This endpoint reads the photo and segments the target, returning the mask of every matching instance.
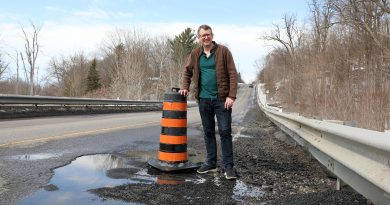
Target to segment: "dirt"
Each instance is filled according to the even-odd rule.
[[[214,174],[178,173],[162,173],[145,165],[149,175],[157,177],[157,181],[153,183],[142,183],[130,184],[108,188],[89,190],[104,199],[113,199],[140,204],[292,204],[333,204],[349,204],[367,204],[366,198],[347,187],[339,191],[335,190],[337,180],[331,176],[324,167],[287,136],[277,127],[265,117],[258,107],[253,107],[246,115],[242,123],[235,125],[235,131],[240,130],[234,141],[234,147],[235,167],[239,178],[235,180],[225,180],[221,168]],[[205,153],[202,136],[192,137],[189,143],[190,151],[190,156],[204,157]]]

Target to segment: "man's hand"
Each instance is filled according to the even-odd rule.
[[[231,109],[235,100],[233,98],[229,97],[227,97],[225,101],[225,104],[224,105],[225,109]]]
[[[188,95],[189,91],[186,89],[181,89],[177,92],[180,92],[178,93],[186,97]]]

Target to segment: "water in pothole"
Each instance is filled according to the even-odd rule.
[[[82,156],[73,161],[68,165],[55,169],[54,174],[48,185],[45,186],[40,190],[23,200],[20,204],[39,204],[43,205],[47,204],[70,204],[74,205],[83,204],[129,204],[120,201],[108,200],[103,200],[87,191],[90,189],[104,187],[110,187],[127,183],[131,183],[131,179],[122,178],[120,179],[108,177],[111,170],[114,170],[119,168],[128,169],[129,175],[132,173],[136,173],[139,169],[130,164],[126,164],[124,159],[115,155],[105,154],[100,154],[98,155]]]
[[[164,173],[158,171],[152,168],[148,167],[144,156],[133,157],[135,156],[107,154],[99,154],[95,155],[83,156],[76,159],[68,165],[58,168],[54,170],[54,175],[48,184],[38,191],[23,200],[18,204],[22,205],[33,204],[47,205],[55,204],[59,205],[64,204],[80,205],[91,204],[107,204],[111,205],[134,204],[138,204],[109,199],[101,198],[88,190],[106,187],[113,187],[125,184],[150,184],[171,185],[187,183],[196,184],[206,183],[207,180],[201,175],[193,173],[180,174]],[[234,188],[234,194],[233,198],[238,199],[244,196],[259,198],[263,193],[260,189],[249,187],[238,179]],[[223,179],[211,182],[219,185]]]

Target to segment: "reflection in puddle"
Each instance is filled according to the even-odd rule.
[[[127,163],[124,159],[114,155],[103,154],[99,155],[83,156],[78,158],[68,165],[54,170],[54,175],[47,186],[43,187],[43,189],[35,193],[18,204],[22,204],[70,204],[74,205],[79,204],[128,204],[121,201],[108,200],[102,199],[88,192],[87,190],[102,187],[111,187],[127,183],[131,183],[131,180],[126,177],[119,179],[115,178],[113,179],[106,176],[107,170],[115,169],[119,168],[128,169],[129,173],[137,174],[139,167],[136,171],[133,165]]]
[[[34,154],[18,155],[9,157],[8,159],[15,160],[25,160],[27,161],[40,160],[52,158],[58,157],[58,155],[46,153],[37,153],[39,154]]]
[[[106,154],[101,154],[97,155],[83,156],[78,158],[68,165],[54,170],[54,176],[46,186],[18,204],[38,204],[42,205],[49,204],[70,204],[74,205],[81,204],[137,204],[114,200],[99,197],[87,190],[113,187],[125,184],[141,184],[145,185],[149,184],[172,185],[187,183],[195,185],[198,184],[210,183],[204,176],[192,173],[181,174],[167,173],[162,173],[153,169],[147,169],[146,161],[140,157],[129,156],[123,157],[118,155]],[[237,179],[233,192],[233,198],[239,201],[243,197],[253,197],[257,198],[262,196],[262,192],[259,188],[253,187],[249,187]],[[223,180],[216,176],[217,180],[210,182],[217,185],[222,184]]]

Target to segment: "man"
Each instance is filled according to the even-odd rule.
[[[215,116],[217,117],[218,129],[221,141],[223,165],[225,170],[224,174],[227,179],[236,179],[236,174],[234,169],[233,156],[233,147],[231,131],[231,116],[233,104],[236,98],[237,88],[237,73],[233,58],[231,53],[227,47],[220,45],[213,41],[213,33],[211,27],[207,25],[201,25],[198,29],[197,34],[198,40],[201,46],[193,50],[184,69],[183,78],[183,88],[178,92],[182,95],[187,96],[190,90],[191,78],[193,78],[194,85],[192,91],[199,103],[199,109],[204,132],[204,138],[206,146],[207,156],[205,163],[196,171],[199,173],[217,172],[217,146],[215,132]]]

